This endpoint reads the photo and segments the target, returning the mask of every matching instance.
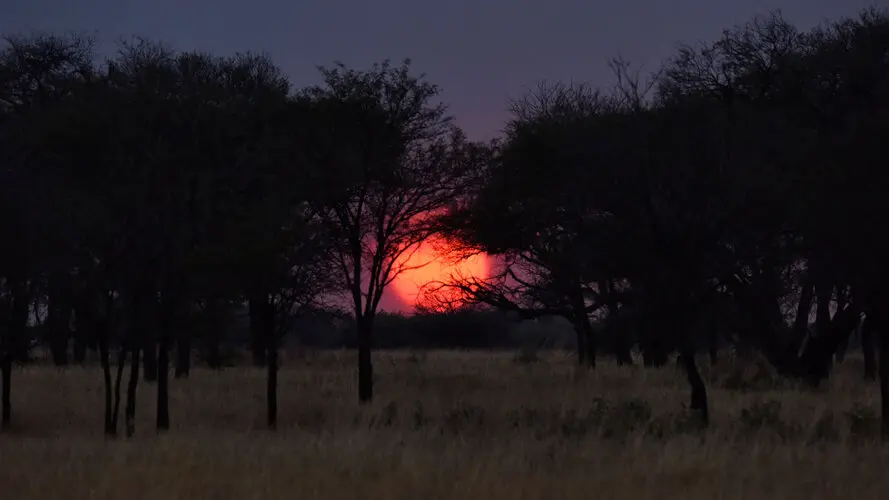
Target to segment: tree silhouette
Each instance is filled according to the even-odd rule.
[[[369,402],[374,394],[371,355],[374,321],[383,293],[396,277],[407,269],[406,260],[434,231],[432,216],[448,205],[461,188],[465,174],[474,166],[474,148],[450,122],[443,105],[432,104],[439,88],[410,73],[408,61],[396,68],[385,62],[364,71],[351,70],[342,65],[321,69],[325,84],[305,90],[302,96],[315,104],[325,116],[319,122],[310,155],[316,162],[324,185],[336,184],[338,179],[348,179],[348,188],[334,191],[317,203],[321,219],[332,239],[334,260],[343,285],[349,296],[358,331],[359,402]]]

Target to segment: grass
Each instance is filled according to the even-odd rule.
[[[0,437],[0,491],[9,499],[121,498],[140,499],[458,499],[691,498],[714,499],[877,498],[889,491],[889,449],[878,442],[878,387],[863,382],[860,365],[853,359],[840,366],[829,386],[816,392],[778,380],[762,363],[728,362],[707,372],[713,425],[699,432],[682,410],[688,396],[683,375],[673,366],[658,370],[620,368],[604,362],[594,373],[574,368],[572,355],[548,354],[533,357],[475,352],[377,353],[376,401],[370,406],[357,406],[353,353],[328,352],[285,361],[281,371],[279,432],[264,430],[264,373],[261,369],[233,368],[218,372],[196,369],[188,381],[171,381],[171,432],[159,437],[153,431],[154,386],[140,383],[137,435],[131,440],[106,441],[101,434],[101,371],[93,367],[60,370],[43,365],[14,372],[14,428]]]

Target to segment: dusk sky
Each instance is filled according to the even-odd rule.
[[[179,50],[201,49],[222,55],[247,50],[268,52],[298,86],[318,82],[316,67],[338,60],[359,69],[386,58],[396,61],[411,57],[417,71],[425,72],[430,80],[444,88],[442,96],[471,138],[486,139],[498,135],[504,121],[507,97],[515,97],[542,80],[575,80],[608,86],[611,76],[606,62],[618,53],[645,70],[652,70],[673,53],[678,41],[713,40],[722,29],[779,8],[788,20],[804,28],[844,15],[855,15],[859,9],[872,5],[886,5],[888,0],[675,0],[671,1],[637,0],[602,2],[575,0],[453,0],[449,1],[361,0],[259,0],[243,1],[221,0],[0,0],[0,34],[26,33],[32,30],[63,32],[71,30],[94,33],[103,41],[112,42],[122,36],[138,35],[167,42]],[[102,47],[110,53],[114,47],[110,43]]]

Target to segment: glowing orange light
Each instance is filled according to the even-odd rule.
[[[455,263],[440,254],[431,243],[427,242],[421,245],[415,253],[406,256],[397,264],[407,269],[397,277],[392,286],[399,298],[408,305],[416,305],[420,295],[429,291],[423,288],[428,284],[432,283],[431,288],[435,288],[435,284],[441,282],[449,282],[453,276],[478,278],[482,279],[487,277],[489,272],[489,264],[487,256],[483,254],[475,255]],[[439,290],[436,294],[452,300],[460,298],[460,294],[455,290]]]

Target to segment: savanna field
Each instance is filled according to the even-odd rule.
[[[701,359],[710,390],[712,426],[703,432],[683,412],[688,392],[683,373],[673,364],[663,369],[625,368],[603,362],[595,372],[578,369],[569,353],[382,352],[375,355],[376,398],[373,404],[360,408],[356,400],[354,352],[314,352],[285,360],[280,374],[279,429],[275,434],[265,429],[265,371],[258,368],[196,369],[189,380],[171,380],[171,432],[160,437],[154,433],[154,386],[140,382],[136,437],[109,441],[102,436],[102,387],[99,367],[57,369],[46,365],[31,366],[14,372],[14,429],[0,436],[0,482],[4,499],[126,498],[131,499],[385,499],[658,498],[755,499],[884,498],[889,492],[889,449],[878,442],[877,385],[861,383],[861,364],[854,358],[839,366],[831,383],[816,392],[776,378],[762,362],[727,359],[712,369]]]

